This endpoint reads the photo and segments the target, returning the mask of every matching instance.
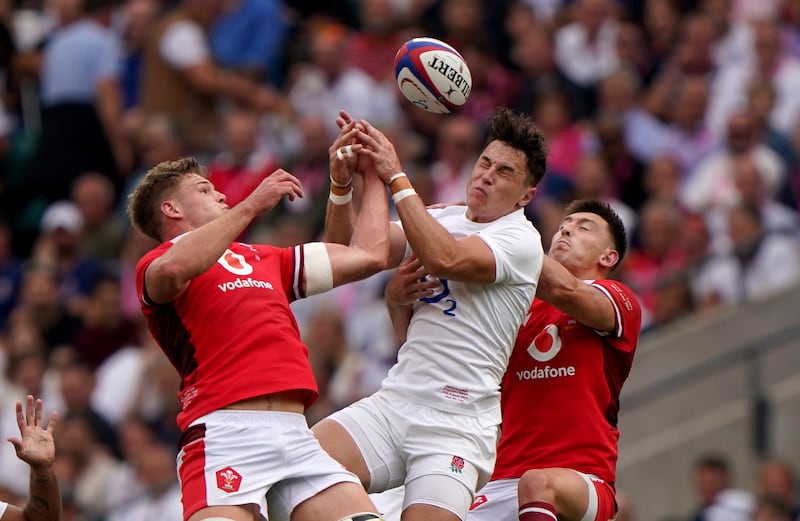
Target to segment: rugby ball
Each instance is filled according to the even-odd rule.
[[[407,100],[418,107],[430,112],[442,114],[453,112],[466,103],[472,87],[472,78],[466,63],[460,53],[448,44],[433,38],[414,38],[403,44],[395,54],[395,73],[399,90]]]

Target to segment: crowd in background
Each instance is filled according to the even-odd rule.
[[[547,244],[565,204],[579,197],[600,198],[610,203],[627,225],[632,249],[615,275],[636,291],[643,304],[645,332],[687,315],[768,296],[800,278],[800,0],[353,0],[341,3],[270,0],[0,0],[0,439],[14,433],[13,403],[30,392],[60,412],[57,469],[65,496],[65,520],[180,520],[174,469],[178,378],[144,327],[134,288],[133,267],[153,241],[132,229],[125,214],[126,195],[150,166],[191,154],[207,165],[210,178],[232,206],[279,166],[301,179],[306,197],[283,204],[254,224],[241,239],[284,246],[316,239],[323,229],[328,190],[328,147],[336,134],[335,118],[339,108],[370,121],[390,136],[417,191],[428,203],[460,201],[490,116],[500,104],[530,115],[548,140],[548,172],[526,211]],[[293,304],[321,390],[320,400],[307,412],[310,423],[375,390],[393,362],[398,346],[381,297],[387,273]],[[419,35],[440,38],[461,51],[474,81],[469,101],[457,115],[430,114],[403,100],[396,86],[392,59],[402,42]],[[27,492],[27,471],[8,446],[0,447],[0,499],[16,501]]]

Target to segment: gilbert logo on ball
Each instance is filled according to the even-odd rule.
[[[453,112],[466,103],[472,87],[472,78],[466,63],[461,55],[451,46],[439,40],[431,38],[414,38],[403,44],[397,52],[395,58],[395,73],[399,89],[406,99],[415,105],[427,111],[441,114]]]

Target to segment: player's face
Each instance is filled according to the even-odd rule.
[[[467,188],[467,217],[476,222],[489,222],[523,207],[531,199],[537,188],[528,185],[526,177],[526,157],[523,152],[499,141],[493,141],[484,149],[473,170]]]
[[[602,218],[595,214],[587,212],[580,212],[565,216],[552,239],[549,251],[549,256],[569,269],[575,274],[586,272],[594,270],[599,266],[606,267],[609,262],[617,260],[608,256],[613,251],[613,242],[608,225]]]
[[[215,190],[211,182],[203,177],[196,174],[189,174],[182,179],[173,197],[174,203],[188,226],[195,229],[219,217],[229,208],[226,202],[225,195]]]

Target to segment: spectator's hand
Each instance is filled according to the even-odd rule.
[[[408,307],[418,300],[432,295],[434,290],[440,283],[437,278],[429,277],[425,269],[416,256],[412,254],[401,263],[387,285],[385,293],[387,306],[392,307]]]
[[[13,444],[18,458],[28,464],[32,469],[52,466],[55,459],[55,447],[53,437],[53,431],[57,421],[57,412],[53,411],[45,429],[42,424],[42,403],[41,399],[34,401],[33,395],[28,395],[26,399],[25,411],[23,415],[22,403],[16,402],[16,413],[21,439],[11,437],[7,440]]]
[[[282,169],[277,169],[272,174],[265,178],[241,204],[251,204],[259,214],[270,210],[276,206],[283,197],[287,197],[291,202],[296,197],[303,197],[303,190],[300,181],[294,176],[288,172]]]

